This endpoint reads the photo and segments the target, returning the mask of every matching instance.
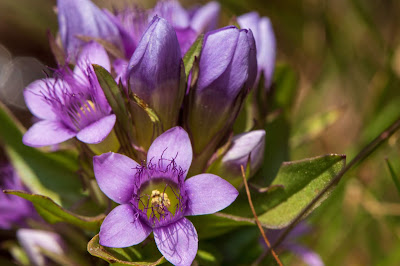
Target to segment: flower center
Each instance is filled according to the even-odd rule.
[[[179,192],[179,190],[176,185],[171,183],[164,179],[155,180],[153,179],[143,184],[140,190],[140,199],[138,205],[139,209],[145,214],[150,221],[155,222],[155,220],[163,220],[168,218],[172,218],[180,207],[181,203]]]
[[[93,102],[90,100],[86,100],[86,102],[80,107],[80,111],[78,111],[78,117],[80,118],[83,116],[81,115],[87,116],[87,115],[95,110],[95,106]]]
[[[151,204],[152,208],[156,209],[158,213],[163,214],[167,208],[168,209],[171,205],[171,202],[168,197],[168,194],[166,193],[162,193],[158,190],[153,190],[151,194]]]

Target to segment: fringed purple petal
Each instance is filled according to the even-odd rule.
[[[167,226],[156,228],[154,230],[154,235],[155,241],[159,250],[166,259],[171,263],[178,266],[189,266],[193,261],[196,255],[198,248],[198,237],[195,228],[191,222],[185,218],[181,218],[181,219]]]
[[[40,147],[44,146],[57,144],[65,141],[75,136],[77,133],[67,128],[62,124],[58,121],[54,121],[44,120],[45,121],[40,121],[34,124],[24,135],[22,140],[25,145],[33,147]]]
[[[191,28],[193,28],[196,32],[201,33],[207,32],[216,29],[218,24],[220,9],[220,4],[217,2],[212,1],[201,7],[195,12],[191,20]]]
[[[28,87],[24,90],[24,94],[25,102],[28,108],[32,114],[39,118],[46,119],[54,119],[56,116],[49,101],[45,99],[48,84],[57,84],[54,79],[46,79],[44,80],[39,80],[35,81],[28,85]]]
[[[80,141],[91,144],[96,144],[101,142],[106,138],[113,128],[115,124],[116,120],[116,118],[115,114],[111,114],[111,115],[106,116],[97,121],[90,124],[78,132],[77,137]]]
[[[168,130],[154,140],[150,147],[148,151],[147,157],[147,161],[158,165],[160,169],[164,169],[171,164],[172,160],[176,163],[177,167],[180,167],[185,172],[184,175],[185,178],[191,164],[193,155],[191,143],[188,135],[184,129],[180,127],[175,127]]]
[[[235,200],[238,195],[238,191],[228,182],[218,176],[211,174],[201,174],[190,178],[185,181],[185,186],[188,199],[186,215],[201,215],[214,213],[219,211],[227,207]]]
[[[95,177],[100,188],[108,197],[119,204],[123,204],[128,202],[132,199],[135,183],[136,168],[140,165],[127,156],[116,153],[109,152],[93,158],[93,164]]]
[[[74,71],[80,78],[87,79],[87,72],[87,68],[93,64],[97,64],[105,68],[109,72],[111,71],[110,62],[108,55],[105,49],[101,45],[94,41],[92,41],[84,45],[78,57],[77,65]]]
[[[107,216],[103,222],[100,229],[99,238],[99,243],[104,246],[118,248],[122,248],[127,247],[138,244],[145,240],[152,230],[145,224],[141,222],[137,213],[136,214],[130,204],[123,204],[113,209]]]

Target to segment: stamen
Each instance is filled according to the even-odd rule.
[[[167,208],[168,209],[171,205],[171,203],[168,197],[167,193],[162,193],[158,190],[153,190],[151,194],[151,204],[153,208],[156,208],[157,212],[161,214],[163,214]]]

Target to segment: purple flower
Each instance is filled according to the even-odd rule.
[[[297,239],[302,236],[310,232],[310,226],[305,223],[300,223],[290,232],[284,241],[280,244],[279,248],[285,250],[290,251],[297,255],[306,265],[311,266],[325,266],[321,258],[317,253],[312,250],[297,243]],[[278,230],[268,230],[267,233],[268,240],[273,244],[278,239],[280,235],[285,229],[280,229]],[[264,240],[260,240],[265,248],[267,248],[265,244]]]
[[[49,265],[48,261],[44,255],[42,254],[41,249],[51,252],[58,255],[65,255],[65,245],[60,236],[53,232],[41,230],[29,229],[19,229],[17,232],[17,238],[19,242],[23,248],[26,252],[30,261],[34,265]]]
[[[109,17],[118,28],[127,58],[131,57],[148,25],[148,23],[152,21],[154,16],[158,16],[164,18],[169,22],[176,32],[178,41],[179,42],[182,54],[185,54],[199,34],[216,28],[218,21],[220,6],[217,2],[211,2],[191,12],[183,8],[177,0],[167,0],[165,1],[159,1],[153,9],[149,10],[143,10],[139,8],[131,8],[120,11],[114,16],[109,13]]]
[[[175,31],[169,23],[164,19],[156,16],[150,24],[143,36],[131,59],[128,66],[129,76],[129,88],[149,105],[158,115],[165,131],[177,124],[179,112],[184,96],[184,86],[181,86],[181,72],[182,60],[181,53]],[[139,141],[146,148],[150,146],[153,127],[153,124],[140,123],[141,119],[138,115],[144,115],[148,121],[147,115],[136,111],[134,119],[139,123],[138,127],[139,140],[146,139],[146,141]]]
[[[101,245],[112,247],[126,247],[138,244],[144,240],[153,231],[157,247],[167,260],[176,265],[190,265],[197,253],[198,243],[197,233],[192,223],[183,216],[190,215],[201,215],[214,213],[230,205],[236,198],[238,194],[237,190],[225,180],[213,174],[203,174],[197,175],[185,181],[186,175],[192,161],[192,150],[189,137],[181,127],[174,127],[156,138],[148,150],[147,163],[141,165],[126,156],[115,153],[108,153],[94,157],[94,172],[100,188],[109,198],[120,204],[108,214],[101,227],[99,236]]]
[[[265,82],[264,83],[266,88],[269,88],[271,84],[275,65],[276,49],[276,42],[275,37],[272,26],[270,20],[266,17],[262,17],[260,18],[258,12],[252,12],[244,14],[238,17],[237,20],[239,24],[242,28],[250,28],[253,32],[257,48],[257,57],[258,67],[257,84],[259,79],[262,71],[264,75]]]
[[[183,8],[177,0],[169,0],[165,1],[159,1],[152,11],[152,14],[157,15],[164,18],[172,25],[176,32],[183,55],[190,47],[199,34],[216,28],[218,21],[220,6],[217,2],[211,2],[195,10],[192,14]]]
[[[240,30],[233,26],[230,26],[210,32],[205,35],[199,63],[199,72],[197,84],[192,88],[189,105],[189,110],[187,116],[187,125],[191,135],[194,146],[195,153],[201,152],[210,141],[213,138],[226,134],[226,130],[230,128],[238,113],[244,98],[253,84],[257,73],[256,50],[253,36],[251,31],[244,29]]]
[[[25,219],[35,217],[35,212],[32,204],[28,201],[17,196],[3,193],[3,190],[7,189],[18,190],[26,190],[16,173],[11,165],[8,164],[0,166],[0,228],[6,230],[10,229],[14,226],[25,226]]]
[[[118,30],[116,26],[104,11],[101,10],[89,0],[58,0],[57,3],[59,27],[60,35],[63,46],[70,59],[75,59],[76,56],[85,42],[76,37],[79,35],[100,38],[115,44],[116,45],[120,45],[120,38]]]
[[[256,130],[237,135],[233,137],[232,141],[232,145],[222,158],[220,164],[215,173],[225,177],[226,181],[227,180],[237,188],[243,182],[241,170],[241,166],[246,167],[250,155],[250,177],[256,173],[261,166],[264,157],[265,141],[265,130]]]
[[[80,54],[75,68],[73,74],[70,70],[58,71],[59,76],[36,81],[30,84],[24,92],[24,95],[27,106],[34,115],[42,120],[34,124],[25,134],[23,138],[23,143],[29,146],[37,147],[49,145],[57,144],[76,136],[80,141],[91,144],[101,143],[111,131],[115,123],[116,119],[115,115],[111,113],[111,109],[98,82],[95,74],[90,64],[94,63],[99,64],[110,71],[110,63],[106,51],[100,45],[95,42],[90,42],[84,46]]]

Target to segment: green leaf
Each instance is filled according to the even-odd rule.
[[[186,53],[183,58],[184,65],[185,67],[185,71],[186,77],[188,77],[191,69],[192,69],[196,56],[198,58],[200,55],[202,48],[204,36],[204,34],[200,34],[202,35],[199,35],[195,42],[192,45]]]
[[[92,255],[100,258],[114,265],[125,265],[148,266],[153,266],[161,264],[167,261],[162,257],[154,262],[132,262],[135,258],[142,257],[138,250],[134,247],[124,248],[110,248],[99,245],[99,236],[97,233],[89,242],[87,248],[88,252]]]
[[[271,190],[264,193],[252,193],[253,202],[260,221],[266,228],[282,228],[288,225],[316,196],[341,170],[345,165],[345,156],[341,155],[331,154],[298,161],[288,162],[283,163],[275,179],[271,185],[283,185],[283,188]],[[246,197],[245,193],[241,193],[240,198],[235,201],[225,212],[240,216],[251,217],[252,215]],[[326,193],[324,197],[319,203],[328,197],[330,193]],[[310,212],[317,207],[316,204]]]
[[[59,204],[63,206],[68,206],[72,204],[81,197],[81,184],[77,174],[78,166],[77,158],[68,154],[62,152],[52,153],[46,153],[34,148],[26,146],[22,143],[22,128],[4,105],[0,104],[0,140],[3,144],[11,162],[25,185],[34,193],[42,194],[53,198]]]
[[[93,64],[93,67],[100,85],[107,99],[107,100],[118,119],[123,125],[126,130],[128,130],[129,119],[127,115],[127,110],[123,96],[124,94],[111,75],[106,69],[99,65]]]
[[[40,215],[48,222],[52,224],[60,222],[66,222],[84,229],[96,231],[98,230],[105,216],[104,214],[99,215],[95,217],[88,217],[75,214],[63,208],[48,197],[42,195],[32,194],[26,192],[13,190],[5,190],[4,193],[9,194],[16,195],[32,202],[35,208]]]

